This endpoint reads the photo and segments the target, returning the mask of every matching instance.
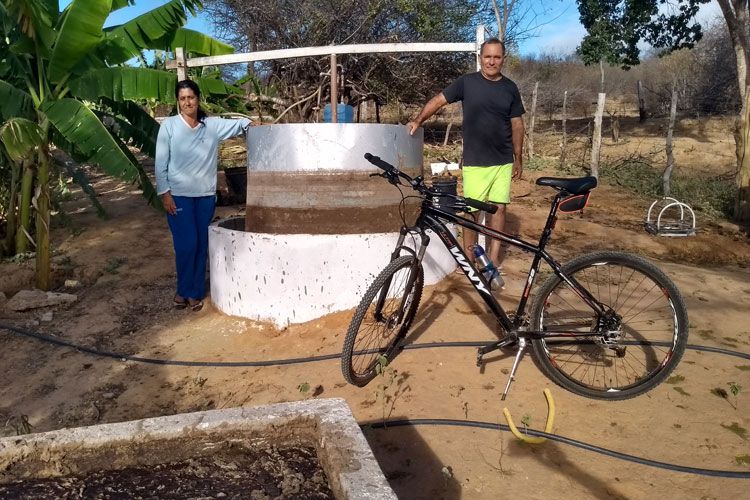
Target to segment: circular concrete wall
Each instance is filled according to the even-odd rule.
[[[248,132],[248,188],[246,217],[216,222],[209,229],[211,300],[224,313],[273,323],[278,327],[308,321],[332,312],[349,309],[356,306],[369,285],[388,262],[402,224],[399,208],[402,198],[398,190],[383,179],[369,176],[380,171],[363,158],[366,151],[376,155],[412,176],[422,174],[423,135],[421,130],[412,137],[405,126],[370,124],[288,124],[250,128]],[[455,268],[455,262],[448,251],[434,239],[423,260],[426,284],[434,284]],[[407,221],[412,222],[420,201],[414,197],[407,208]],[[403,186],[404,195],[412,195],[411,188]]]
[[[387,264],[398,237],[398,233],[321,235],[256,233],[244,231],[242,217],[215,222],[209,229],[211,300],[218,309],[227,314],[268,322],[282,328],[292,323],[306,322],[330,313],[355,307],[376,276]],[[455,269],[455,260],[431,232],[431,242],[423,261],[426,285],[435,284]]]

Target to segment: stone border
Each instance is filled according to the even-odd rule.
[[[67,429],[0,439],[0,483],[31,478],[43,478],[84,473],[106,467],[112,469],[182,459],[191,453],[171,443],[188,441],[196,443],[203,453],[212,446],[211,441],[238,439],[257,443],[270,442],[276,444],[292,437],[307,441],[316,448],[319,460],[327,476],[334,496],[341,500],[398,500],[386,480],[346,401],[341,397],[252,407],[205,411],[87,427]],[[208,444],[200,438],[208,438]]]

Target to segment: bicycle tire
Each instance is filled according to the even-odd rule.
[[[653,264],[638,256],[620,252],[597,252],[579,257],[562,267],[564,274],[574,279],[620,318],[608,326],[617,335],[604,346],[602,334],[568,340],[554,339],[534,339],[532,343],[536,358],[543,372],[556,383],[574,393],[595,399],[624,400],[643,394],[663,382],[680,361],[686,347],[689,327],[687,311],[681,294],[671,280]],[[607,328],[601,325],[594,312],[573,289],[563,282],[556,274],[544,283],[537,295],[530,311],[532,331],[601,331]]]
[[[416,257],[412,255],[404,255],[390,262],[383,270],[367,290],[356,310],[348,329],[342,351],[341,364],[343,376],[348,383],[362,387],[371,381],[377,374],[378,356],[382,354],[389,364],[397,354],[400,341],[405,337],[418,308],[424,286],[424,275],[421,262],[417,269],[417,276],[410,291],[406,289],[412,268],[416,261]],[[397,324],[392,324],[394,309],[398,309],[403,298],[407,300],[404,316]],[[377,319],[375,313],[378,300],[384,291],[387,299],[383,306],[384,318]]]

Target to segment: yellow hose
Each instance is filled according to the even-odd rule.
[[[507,408],[503,408],[503,412],[512,433],[519,439],[527,443],[534,444],[539,444],[545,442],[547,438],[541,437],[534,437],[521,433],[515,425]],[[551,433],[554,422],[555,412],[555,404],[553,398],[549,389],[544,389],[544,394],[546,398],[548,406],[548,411],[547,420],[545,428],[545,433]]]

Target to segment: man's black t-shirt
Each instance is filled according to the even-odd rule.
[[[505,76],[499,81],[487,80],[478,72],[461,76],[442,92],[448,103],[463,101],[463,165],[468,166],[488,166],[508,164],[513,162],[512,132],[510,119],[521,116],[525,112],[517,85]]]

